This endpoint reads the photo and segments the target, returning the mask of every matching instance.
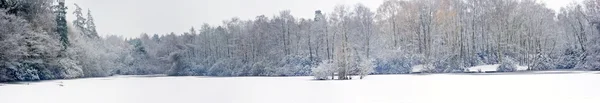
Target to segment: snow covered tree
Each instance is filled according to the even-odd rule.
[[[75,15],[75,20],[73,20],[73,26],[75,26],[75,28],[81,31],[81,35],[83,35],[88,36],[89,34],[86,27],[87,21],[83,14],[82,8],[80,7],[78,6],[80,5],[74,4],[76,8],[75,9],[73,12],[73,15]]]
[[[86,27],[85,27],[88,34],[89,32],[89,36],[91,36],[93,38],[99,38],[99,36],[97,32],[93,17],[90,10],[88,8],[87,15],[87,21],[84,23],[86,23]]]
[[[590,35],[585,36],[583,37],[588,37],[587,43],[588,49],[585,51],[586,55],[583,66],[584,69],[593,70],[600,70],[600,40],[597,39],[600,39],[600,16],[597,15],[600,15],[600,0],[586,0],[584,1],[583,1],[586,8],[586,15],[589,22],[588,26],[589,25],[593,28],[591,31]]]
[[[340,5],[336,6],[332,17],[332,21],[335,25],[334,28],[336,28],[336,35],[335,37],[340,39],[335,39],[336,44],[335,47],[335,55],[334,62],[336,63],[337,69],[337,73],[338,79],[343,80],[349,79],[350,59],[351,49],[350,44],[348,39],[348,35],[350,30],[349,25],[349,15],[350,13],[347,7],[343,5]]]
[[[55,10],[54,10],[56,14],[56,22],[57,26],[56,31],[59,35],[60,39],[63,49],[63,50],[67,48],[69,46],[68,31],[67,23],[66,18],[66,11],[67,7],[65,7],[65,2],[63,1],[64,2],[59,2],[59,5],[55,6]]]
[[[17,68],[18,63],[23,57],[24,53],[26,49],[20,41],[24,38],[23,35],[26,31],[27,27],[24,25],[25,21],[13,15],[7,14],[5,10],[0,10],[0,26],[0,33],[1,31],[0,38],[0,44],[1,42],[0,48],[3,51],[0,51],[0,66],[0,82],[12,81],[19,80],[20,75],[19,71],[22,71],[22,68]]]

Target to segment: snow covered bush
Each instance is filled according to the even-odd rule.
[[[336,68],[335,63],[334,63],[330,61],[324,61],[317,66],[311,69],[313,75],[315,79],[320,80],[334,79],[333,78],[332,76],[331,78],[329,77],[334,75],[333,74],[336,70]]]
[[[168,71],[167,75],[172,76],[202,76],[206,75],[207,69],[206,67],[200,64],[194,64],[190,62],[179,62],[181,63],[176,63],[172,66],[171,70]]]
[[[374,68],[376,67],[373,62],[374,62],[374,60],[368,59],[369,60],[364,60],[360,63],[358,73],[360,75],[360,79],[362,79],[368,75],[374,72]]]
[[[498,63],[498,59],[495,59],[499,57],[492,51],[482,51],[477,53],[476,52],[476,57],[479,61],[475,62],[479,64],[474,64],[470,66],[473,66],[477,65],[492,64],[496,64]]]
[[[271,76],[273,75],[275,71],[270,67],[270,64],[268,64],[262,61],[260,61],[255,63],[250,67],[250,71],[248,71],[248,74],[254,76]]]
[[[278,74],[282,76],[295,76],[310,75],[310,65],[312,65],[312,64],[309,58],[305,56],[295,55],[291,55],[289,56],[285,56],[282,60],[277,63],[279,63],[277,73]]]
[[[557,64],[559,63],[552,62],[551,58],[547,57],[549,56],[541,55],[542,54],[538,55],[537,56],[534,61],[533,64],[529,69],[534,70],[546,70],[553,69],[557,68],[556,65]]]
[[[22,63],[17,66],[17,70],[15,74],[16,74],[15,77],[17,80],[24,81],[29,81],[40,80],[40,78],[38,74],[39,72],[35,66],[36,63]]]
[[[17,62],[7,62],[0,64],[0,82],[16,81],[16,78],[15,78],[17,74],[16,75],[18,68],[17,69],[15,65],[17,64],[15,63]]]
[[[410,60],[406,59],[376,59],[375,62],[376,65],[374,73],[379,74],[399,74],[397,73],[403,74],[410,73],[411,69],[411,68],[413,65]]]
[[[61,67],[59,67],[64,69],[64,72],[60,72],[59,74],[61,77],[62,78],[74,78],[83,77],[84,75],[83,71],[81,67],[82,66],[77,65],[77,61],[71,59],[65,58],[58,60],[58,65],[59,63]]]
[[[241,60],[240,59],[236,59],[230,58],[232,59],[222,59],[217,62],[209,69],[208,70],[207,74],[210,76],[240,76],[243,74],[244,66]]]
[[[463,67],[460,66],[464,64],[464,62],[459,62],[462,61],[457,58],[457,55],[444,55],[442,56],[436,57],[435,59],[431,59],[432,62],[429,65],[427,64],[424,65],[424,70],[421,72],[432,73],[447,73],[459,71],[462,71]]]
[[[498,72],[513,72],[517,70],[517,65],[515,61],[512,61],[514,60],[507,57],[506,57],[504,58],[503,58],[502,62],[498,68],[497,69]]]
[[[583,69],[588,70],[600,71],[600,55],[591,55],[585,62],[587,63],[583,66],[580,68],[585,68]]]
[[[586,56],[581,65],[575,68],[586,70],[593,70],[597,71],[600,70],[600,35],[597,34],[592,37],[595,39],[590,40],[588,44],[590,46],[588,50],[586,52]],[[597,24],[597,28],[600,32],[600,25]]]
[[[591,52],[589,53],[593,55],[588,55],[585,59],[582,64],[576,67],[577,69],[586,70],[590,70],[599,71],[600,69],[600,47],[599,47],[595,49],[596,52]]]
[[[380,54],[380,56],[377,56],[375,60],[374,61],[375,66],[374,71],[375,74],[406,74],[411,72],[413,66],[417,64],[418,64],[418,60],[422,57],[420,57],[416,55],[409,55],[408,52],[400,50],[389,50],[390,53]]]
[[[557,69],[571,69],[576,67],[578,62],[579,62],[579,56],[583,54],[582,53],[575,50],[575,48],[565,48],[567,49],[560,51],[562,52],[558,53],[559,54],[554,56],[558,59],[557,60],[555,63],[556,70]]]
[[[176,53],[172,53],[170,57],[173,64],[170,69],[167,73],[170,76],[182,76],[191,75],[192,73],[185,69],[190,68],[187,66],[189,66],[188,62],[184,60],[184,58],[180,52],[174,52]]]

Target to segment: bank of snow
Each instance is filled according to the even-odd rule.
[[[496,72],[500,65],[501,64],[494,64],[492,65],[482,65],[478,66],[470,67],[465,70],[468,72]],[[528,70],[528,67],[526,66],[517,66],[517,71],[524,71]]]
[[[425,67],[424,65],[415,65],[417,66],[413,66],[411,69],[411,73],[419,73],[424,72],[422,71],[426,68]]]
[[[0,102],[5,103],[483,103],[598,103],[600,99],[600,75],[591,73],[589,74],[553,74],[531,75],[471,75],[449,74],[417,75],[382,75],[370,76],[363,80],[331,81],[320,81],[314,80],[310,77],[227,77],[222,78],[210,77],[117,77],[48,81],[26,84],[3,84],[0,88]]]

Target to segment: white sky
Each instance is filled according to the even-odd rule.
[[[190,27],[199,27],[204,23],[208,23],[212,25],[221,25],[223,20],[228,20],[234,17],[238,17],[244,20],[253,19],[257,16],[264,15],[271,17],[283,10],[291,10],[292,15],[298,18],[313,18],[315,10],[321,10],[327,13],[333,11],[333,7],[338,4],[353,5],[357,3],[362,3],[375,11],[378,6],[382,4],[383,0],[66,0],[69,7],[69,15],[74,10],[73,3],[76,3],[86,10],[90,9],[94,17],[98,32],[102,35],[120,35],[124,37],[138,37],[141,33],[156,34],[164,34],[172,32],[178,34],[189,30]],[[582,1],[580,0],[541,0],[546,2],[547,6],[557,10],[561,7],[566,5],[574,1]],[[71,16],[67,19],[75,18]]]

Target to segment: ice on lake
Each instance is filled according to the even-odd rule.
[[[362,80],[328,81],[322,81],[312,80],[312,77],[153,77],[119,76],[114,77],[48,81],[12,84],[0,84],[0,103],[600,103],[600,74],[589,72],[574,72],[557,74],[550,73],[485,75],[457,74],[409,75],[372,75]]]

